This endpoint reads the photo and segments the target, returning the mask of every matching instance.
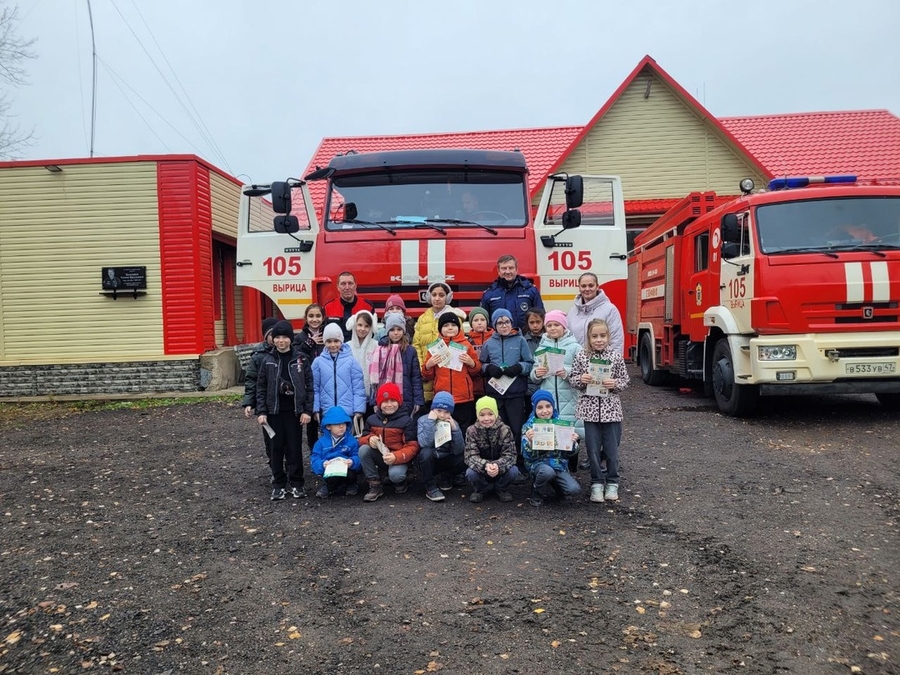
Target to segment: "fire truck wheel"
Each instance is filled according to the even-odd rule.
[[[653,346],[650,334],[645,332],[641,338],[639,352],[639,362],[642,378],[645,384],[652,386],[662,386],[665,382],[667,373],[663,370],[653,368]]]
[[[880,393],[875,395],[880,403],[886,410],[895,411],[900,410],[900,393]]]
[[[713,354],[712,372],[713,376],[713,390],[719,410],[724,414],[737,417],[745,417],[750,415],[755,411],[759,396],[759,388],[755,385],[739,385],[735,381],[733,361],[727,339],[721,339],[716,344]]]

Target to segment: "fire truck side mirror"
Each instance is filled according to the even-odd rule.
[[[741,239],[741,230],[736,214],[727,214],[722,217],[721,226],[723,243],[740,243]]]
[[[273,182],[271,186],[272,208],[276,213],[287,214],[291,212],[292,205],[291,200],[291,190],[290,185],[286,182]]]
[[[566,177],[565,196],[567,209],[574,209],[580,207],[583,203],[584,194],[583,179],[581,175],[574,175]]]
[[[573,229],[578,227],[581,225],[582,215],[580,211],[576,209],[569,209],[562,216],[562,223],[563,230]]]
[[[285,215],[274,217],[274,228],[277,233],[286,234],[292,234],[298,232],[300,228],[297,216]]]

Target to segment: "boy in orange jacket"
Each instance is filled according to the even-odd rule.
[[[452,312],[444,312],[439,316],[438,327],[441,338],[448,346],[453,343],[460,347],[459,362],[463,365],[459,371],[449,366],[440,365],[441,359],[436,355],[432,355],[424,362],[422,370],[423,379],[434,382],[434,392],[445,391],[453,396],[455,403],[454,416],[463,432],[475,422],[475,400],[472,376],[481,371],[481,363],[472,345],[462,332],[462,323],[460,317]]]

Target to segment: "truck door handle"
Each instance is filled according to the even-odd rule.
[[[248,261],[240,261],[236,262],[236,267],[251,266],[252,266],[252,262]]]
[[[620,254],[612,253],[614,254],[610,254],[609,258],[612,259],[626,260],[627,256],[624,254]]]

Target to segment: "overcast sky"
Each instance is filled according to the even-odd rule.
[[[98,66],[95,156],[194,153],[235,175],[261,182],[300,175],[323,137],[460,131],[586,124],[646,53],[717,117],[829,110],[887,109],[900,116],[900,3],[895,0],[667,1],[627,0],[330,0],[326,1],[204,0],[91,0]],[[36,58],[26,64],[31,85],[12,91],[18,123],[34,130],[35,142],[22,158],[89,157],[91,118],[91,37],[86,0],[19,0],[21,37],[34,37]]]

